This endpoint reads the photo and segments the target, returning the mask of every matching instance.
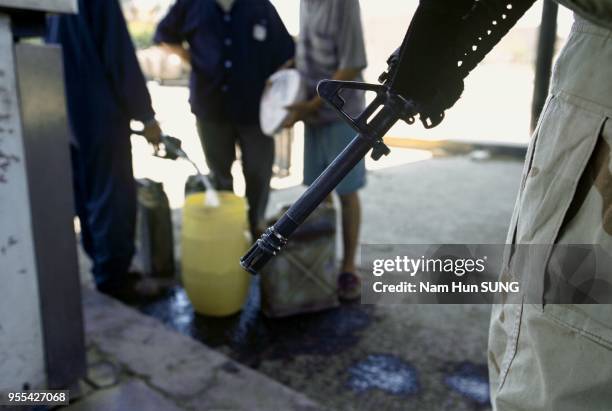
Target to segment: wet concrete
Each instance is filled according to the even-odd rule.
[[[481,406],[487,406],[490,402],[488,378],[488,371],[486,365],[480,365],[467,362],[451,365],[451,369],[446,376],[444,380],[445,384],[451,389],[457,392],[466,398]]]
[[[353,410],[483,411],[489,409],[486,355],[490,306],[428,305],[374,306],[355,304],[343,305],[334,310],[276,320],[267,319],[261,313],[257,282],[253,282],[246,308],[239,314],[225,319],[205,318],[194,313],[184,292],[178,287],[167,299],[141,307],[142,311],[159,319],[180,332],[189,335],[332,409]],[[361,195],[364,199],[362,237],[364,242],[393,245],[411,243],[503,243],[522,166],[517,162],[496,161],[475,163],[459,158],[449,158],[394,168],[369,174],[370,183]],[[297,198],[302,188],[272,192],[270,210]],[[410,195],[396,188],[414,181],[420,182],[410,186]],[[381,226],[382,221],[396,221],[401,223]]]
[[[193,337],[238,361],[255,369],[298,391],[303,392],[332,409],[349,410],[489,410],[487,374],[485,365],[475,365],[474,361],[483,361],[486,344],[486,326],[488,307],[484,306],[467,308],[451,306],[411,307],[390,307],[347,304],[331,310],[281,319],[267,319],[259,310],[258,282],[253,280],[248,301],[242,313],[226,318],[212,318],[195,314],[184,291],[179,286],[165,299],[140,307],[141,311],[162,321],[179,332]],[[469,333],[460,333],[451,324],[463,316],[470,316],[478,326]],[[450,324],[437,324],[432,319],[446,317]]]
[[[368,356],[363,360],[354,365],[348,370],[350,377],[348,381],[348,385],[352,390],[360,393],[370,390],[377,389],[390,394],[408,396],[415,394],[419,391],[418,373],[414,367],[398,358],[394,356],[386,354],[374,354]]]
[[[205,317],[194,312],[185,292],[181,287],[177,287],[164,299],[139,307],[142,312],[153,316],[181,333],[194,337],[212,347],[229,351],[231,356],[255,368],[263,360],[287,360],[299,355],[309,355],[332,356],[357,344],[360,332],[367,328],[371,321],[372,307],[355,304],[342,305],[336,309],[279,319],[268,319],[260,312],[259,280],[254,277],[250,287],[248,300],[241,312],[233,316],[222,318]]]

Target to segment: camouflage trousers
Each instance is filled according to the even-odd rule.
[[[555,65],[550,95],[529,149],[508,238],[508,244],[595,244],[612,253],[612,180],[610,159],[612,143],[612,32],[577,18],[569,38]],[[595,305],[547,304],[544,297],[542,303],[494,305],[491,319],[488,357],[493,410],[502,411],[528,410],[585,411],[612,410],[612,305]],[[532,277],[546,289],[546,275],[541,272],[521,272]],[[516,272],[525,268],[513,265],[510,258],[506,269]],[[612,281],[612,267],[608,267],[609,280]]]

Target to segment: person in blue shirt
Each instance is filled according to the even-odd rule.
[[[72,138],[72,155],[76,210],[80,220],[82,242],[85,250],[93,262],[92,270],[97,288],[103,292],[120,297],[128,298],[142,294],[151,295],[156,290],[139,290],[137,279],[127,273],[134,253],[134,239],[136,212],[136,193],[132,167],[130,135],[130,120],[137,120],[143,122],[145,136],[150,143],[157,144],[161,134],[142,72],[139,67],[123,15],[117,0],[78,0],[79,14],[55,16],[48,18],[47,43],[62,45],[68,115]]]
[[[267,201],[274,157],[274,141],[262,133],[259,123],[259,112],[260,100],[268,78],[294,55],[294,43],[273,5],[267,0],[177,0],[159,24],[154,38],[155,42],[176,53],[191,64],[190,95],[191,108],[197,119],[197,127],[211,174],[218,190],[233,190],[231,167],[236,158],[236,144],[240,147],[246,186],[246,195],[249,205],[249,221],[252,233],[257,235],[262,226]]]

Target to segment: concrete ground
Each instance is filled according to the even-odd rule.
[[[202,350],[215,349],[214,355],[225,355],[249,376],[283,384],[285,405],[279,408],[266,403],[258,409],[298,409],[302,401],[336,410],[488,410],[489,406],[486,364],[486,352],[489,306],[370,306],[357,303],[320,313],[270,321],[261,315],[258,283],[254,280],[247,304],[239,315],[223,319],[212,319],[195,314],[184,291],[179,286],[165,299],[138,308],[150,318],[142,324],[160,330],[158,320],[184,336],[189,347],[200,340]],[[368,160],[368,185],[361,194],[363,202],[363,223],[361,239],[362,244],[387,244],[391,253],[395,244],[462,243],[503,243],[519,181],[521,161],[510,158],[496,158],[475,162],[467,154],[443,156],[445,152],[394,148],[392,155],[377,163]],[[173,405],[187,409],[215,409],[204,398],[228,398],[242,393],[242,381],[228,379],[208,390],[203,375],[219,372],[216,368],[201,368],[199,379],[190,374],[192,367],[180,361],[167,368],[148,370],[157,372],[156,381],[164,381],[164,372],[171,384],[205,387],[185,400],[181,391],[170,393],[151,384],[147,372],[138,369],[161,358],[151,349],[148,354],[123,367],[118,387],[126,387],[156,402],[159,394]],[[192,171],[187,164],[152,158],[150,150],[140,138],[134,138],[134,174],[163,182],[175,215],[175,239],[179,239],[184,180]],[[187,89],[151,86],[151,90],[166,131],[182,139],[187,152],[206,170],[201,148],[195,132],[194,121],[186,108]],[[292,158],[293,165],[289,178],[275,179],[268,213],[272,216],[280,206],[293,202],[301,193],[301,133],[298,127]],[[122,344],[115,353],[113,340],[119,333],[105,337],[106,350],[101,353],[115,362],[122,357]],[[250,409],[251,391],[242,403],[227,403],[222,409],[235,410]],[[125,400],[123,388],[114,388],[95,395]],[[235,191],[244,193],[244,184],[238,164],[234,169]],[[171,343],[164,355],[182,355],[181,343]],[[262,389],[261,396],[276,396],[275,392]],[[89,269],[86,259],[81,258],[83,274]],[[111,312],[89,320],[104,321]],[[178,334],[170,332],[167,338],[173,340]],[[108,409],[103,406],[82,409]]]
[[[63,409],[67,411],[159,411],[242,410],[275,410],[314,411],[324,409],[305,396],[210,349],[189,337],[173,332],[158,321],[84,286],[83,300],[87,353],[88,373],[81,385],[80,398],[75,399],[75,392],[71,393],[73,402]]]
[[[121,409],[127,403],[130,409],[222,409],[227,410],[276,409],[399,410],[488,410],[489,406],[486,364],[486,352],[489,306],[443,306],[372,306],[353,303],[328,311],[276,320],[267,319],[261,314],[257,280],[253,281],[249,299],[240,315],[222,319],[208,318],[195,314],[184,291],[179,286],[165,299],[138,308],[148,317],[90,291],[85,292],[85,312],[91,374],[84,398],[72,406],[70,410],[96,410]],[[417,243],[503,243],[518,183],[522,163],[512,159],[471,160],[469,156],[434,157],[416,156],[420,161],[369,171],[367,188],[363,190],[362,244],[388,244],[391,252],[396,244]],[[273,191],[269,213],[297,198],[303,187]],[[176,239],[180,238],[180,209],[175,209]],[[81,258],[84,279],[88,277],[86,258]],[[162,322],[178,333],[161,326]]]
[[[370,306],[354,303],[324,312],[274,320],[267,319],[259,313],[260,302],[257,285],[254,280],[249,299],[241,314],[225,319],[212,319],[195,314],[183,290],[178,287],[166,300],[140,307],[142,312],[155,317],[181,333],[192,337],[244,364],[332,409],[345,410],[489,410],[486,362],[487,332],[490,306]],[[472,160],[467,156],[430,159],[368,172],[368,187],[362,192],[364,221],[361,238],[363,244],[393,244],[464,243],[503,243],[519,181],[521,162],[510,159]],[[295,187],[276,191],[272,194],[270,211],[297,198],[304,189]],[[181,221],[177,217],[177,231]]]

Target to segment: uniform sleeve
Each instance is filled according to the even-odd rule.
[[[183,0],[177,0],[170,8],[167,14],[158,24],[154,37],[154,42],[157,44],[163,43],[176,44],[181,44],[186,40],[185,37],[184,28],[186,23],[187,13],[187,9]]]
[[[277,70],[289,60],[293,58],[295,54],[295,43],[293,37],[288,32],[283,22],[274,6],[270,2],[270,17],[274,48],[274,54],[272,60],[272,66],[270,69],[270,75]]]
[[[92,33],[101,56],[102,63],[111,83],[115,95],[129,118],[143,122],[152,119],[155,115],[145,80],[138,62],[133,44],[129,34],[124,16],[117,0],[87,0],[90,6],[89,23]]]
[[[364,38],[360,11],[359,0],[341,0],[339,6],[342,8],[339,11],[338,43],[339,63],[339,69],[358,69],[363,70],[367,66],[367,62]]]

